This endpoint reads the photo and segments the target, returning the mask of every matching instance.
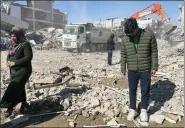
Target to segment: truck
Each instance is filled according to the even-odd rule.
[[[111,29],[103,28],[99,28],[94,26],[93,23],[71,23],[67,25],[66,25],[63,32],[62,43],[63,48],[64,48],[69,52],[71,52],[75,50],[79,52],[89,52],[87,51],[94,52],[100,50],[106,49],[107,45],[107,40],[113,32],[114,35],[114,33]],[[115,44],[117,41],[117,39],[115,35]]]

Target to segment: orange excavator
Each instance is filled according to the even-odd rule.
[[[157,4],[155,3],[151,5],[146,7],[146,8],[143,9],[137,12],[130,17],[132,17],[136,19],[140,19],[148,15],[153,14],[157,14],[162,21],[162,24],[163,34],[167,35],[174,31],[177,27],[178,26],[170,22],[170,18],[166,18],[167,14],[160,4]],[[148,9],[153,6],[153,9],[147,11],[147,9]]]

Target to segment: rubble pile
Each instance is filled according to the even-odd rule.
[[[0,46],[0,50],[7,50],[9,47],[11,43],[11,41],[9,37],[10,37],[8,33],[6,31],[2,30],[1,31],[1,39]]]
[[[62,48],[62,39],[63,31],[62,29],[48,28],[43,28],[45,29],[41,29],[37,31],[31,32],[26,33],[26,37],[28,41],[32,44],[35,49],[43,49],[58,48]],[[10,43],[10,38],[8,33],[6,31],[2,30],[1,31],[1,38],[0,49],[2,50],[6,50],[8,49],[11,42]]]
[[[67,112],[66,115],[74,114],[77,115],[81,115],[86,118],[90,118],[94,119],[100,114],[104,116],[103,120],[106,122],[111,121],[116,118],[125,117],[129,109],[129,98],[128,89],[119,89],[110,84],[100,82],[104,78],[111,78],[114,82],[118,77],[122,78],[120,71],[120,52],[116,50],[113,54],[113,62],[116,65],[107,66],[107,53],[70,53],[63,51],[58,52],[50,50],[45,52],[52,52],[51,54],[43,53],[39,51],[35,50],[35,52],[40,52],[33,61],[33,65],[40,64],[35,66],[29,82],[27,84],[27,100],[31,107],[31,111],[38,113],[43,113],[62,110]],[[162,39],[158,39],[159,61],[159,69],[156,75],[158,80],[152,83],[150,95],[150,105],[148,109],[150,120],[149,124],[155,123],[162,124],[164,120],[174,123],[181,120],[184,115],[183,111],[184,105],[184,86],[183,82],[184,78],[184,58],[183,54],[184,50],[184,46],[183,42],[177,42],[173,45],[167,41]],[[43,83],[52,83],[57,77],[57,75],[51,74],[50,71],[56,71],[59,67],[63,67],[67,65],[74,69],[75,79],[62,86],[48,88],[36,90],[33,87],[34,82]],[[1,68],[1,77],[2,75],[1,83],[2,95],[7,86],[9,75],[9,71],[5,68]],[[137,94],[138,104],[141,100],[140,87]],[[80,74],[85,74],[91,76],[88,78],[83,78],[78,75]],[[44,40],[41,44],[48,44]],[[54,32],[55,29],[51,29],[50,33]],[[46,58],[40,59],[43,56],[47,56]],[[43,33],[47,30],[44,28]],[[93,63],[95,59],[97,63]],[[39,65],[45,65],[40,67]],[[147,123],[142,125],[148,125]]]
[[[183,41],[184,41],[184,36],[181,36],[182,30],[181,28],[176,28],[173,32],[169,34],[169,38],[168,39],[174,42]]]
[[[61,91],[58,95],[60,95],[57,100],[55,99],[55,101],[57,101],[63,106],[63,110],[67,111],[72,110],[78,110],[83,107],[87,107],[79,114],[81,114],[85,117],[90,117],[90,115],[96,116],[97,115],[100,113],[100,114],[105,115],[111,119],[115,117],[118,117],[122,112],[122,115],[128,112],[128,90],[123,90],[119,92],[125,94],[125,96],[119,96],[122,94],[118,94],[111,90],[107,88],[105,87],[107,86],[102,86],[102,88],[98,87],[94,87],[91,89],[90,89],[85,86],[80,87],[82,88],[74,89],[65,89],[65,91]],[[52,98],[50,97],[50,102]],[[57,89],[53,89],[51,90],[55,90]]]
[[[43,28],[45,29],[41,29],[37,31],[33,32],[26,33],[26,36],[29,41],[34,45],[36,44],[40,44],[41,45],[37,45],[36,48],[37,49],[39,49],[39,46],[42,46],[42,48],[47,48],[47,49],[51,48],[55,48],[62,47],[62,39],[63,31],[62,29],[48,28]]]
[[[157,39],[158,44],[159,58],[162,57],[162,58],[169,57],[175,55],[173,56],[179,55],[183,55],[184,53],[184,42],[173,42],[173,44],[170,42],[166,40],[162,39]]]

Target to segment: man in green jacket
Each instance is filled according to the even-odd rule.
[[[151,75],[155,75],[155,74],[158,69],[158,51],[156,39],[152,32],[139,28],[136,19],[132,18],[128,18],[130,19],[127,19],[124,25],[124,31],[126,35],[123,38],[123,40],[121,46],[121,73],[122,71],[124,78],[126,75],[126,71],[128,70],[129,95],[130,101],[130,109],[129,113],[127,117],[127,120],[133,120],[136,115],[137,115],[136,108],[136,96],[137,88],[139,80],[140,80],[141,94],[142,95],[141,100],[141,109],[140,118],[142,122],[148,121],[147,109],[149,100],[150,89],[151,83]]]

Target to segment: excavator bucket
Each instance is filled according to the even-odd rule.
[[[177,25],[173,24],[175,23],[169,22],[168,23],[164,23],[163,26],[163,33],[166,35],[168,35],[172,32],[177,28]]]

